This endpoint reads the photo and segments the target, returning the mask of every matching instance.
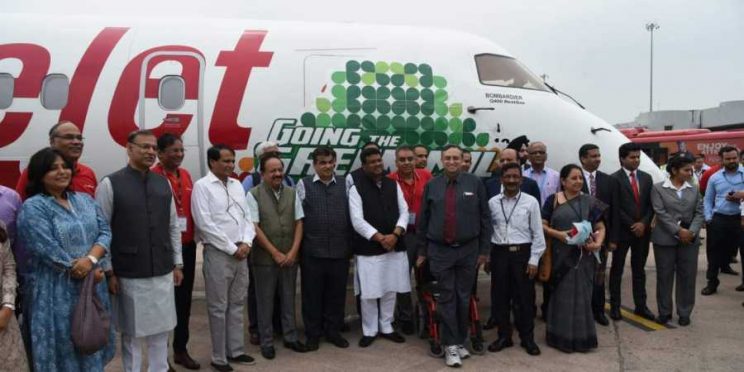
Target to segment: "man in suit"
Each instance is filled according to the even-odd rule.
[[[615,320],[623,319],[620,312],[621,298],[621,283],[626,255],[631,250],[631,260],[633,291],[635,309],[634,313],[652,321],[656,317],[646,305],[645,272],[645,266],[649,250],[649,228],[653,215],[650,197],[653,181],[650,175],[638,169],[640,162],[641,150],[639,145],[634,143],[626,143],[619,147],[619,156],[622,168],[611,175],[616,183],[616,190],[613,194],[612,205],[616,207],[612,211],[612,223],[609,250],[613,252],[613,256],[610,273],[610,300],[611,304],[610,317]]]
[[[518,163],[518,151],[512,148],[506,148],[499,154],[498,161],[498,167],[491,177],[485,182],[487,193],[488,200],[501,193],[502,189],[501,175],[501,167],[509,163]],[[529,178],[523,177],[520,186],[520,191],[533,196],[539,203],[540,197],[540,192],[537,182]],[[492,305],[490,316],[483,328],[487,330],[497,327],[497,308]],[[493,304],[499,294],[496,292],[497,288],[495,281],[495,273],[491,273],[492,277],[491,286],[491,299]],[[494,253],[492,250],[491,260],[495,260]],[[485,268],[490,271],[489,267],[487,264]]]
[[[599,147],[593,144],[583,144],[579,150],[579,158],[584,176],[585,180],[582,191],[598,199],[609,206],[605,213],[604,223],[607,229],[611,229],[610,221],[612,206],[612,199],[614,182],[609,175],[598,170],[601,163],[601,155]],[[608,255],[606,246],[603,246],[600,251],[600,256],[601,262],[597,267],[597,271],[595,275],[594,288],[592,299],[592,307],[596,322],[604,326],[610,325],[604,312],[605,296],[605,280]]]

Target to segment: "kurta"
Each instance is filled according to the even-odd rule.
[[[57,203],[53,197],[40,194],[29,198],[23,206],[18,223],[18,231],[31,257],[31,279],[30,322],[34,371],[103,371],[105,365],[113,358],[115,351],[115,334],[113,326],[110,330],[109,341],[106,347],[91,355],[85,356],[76,352],[71,339],[71,323],[72,313],[79,297],[82,280],[73,279],[70,275],[73,260],[87,255],[93,245],[98,244],[108,250],[111,239],[110,229],[100,209],[89,195],[81,193],[67,193],[70,210]],[[106,280],[96,285],[96,293],[107,310],[111,310]]]

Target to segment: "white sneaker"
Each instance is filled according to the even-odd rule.
[[[448,367],[461,367],[462,363],[458,350],[458,346],[456,345],[445,346],[445,362]]]
[[[457,345],[457,352],[461,360],[462,359],[466,359],[470,357],[470,354],[468,350],[462,345]]]

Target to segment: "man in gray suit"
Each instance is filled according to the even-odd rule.
[[[659,315],[656,321],[664,325],[672,318],[672,290],[675,286],[675,273],[676,275],[676,288],[675,299],[680,326],[690,325],[690,316],[695,300],[695,288],[697,269],[697,259],[700,240],[698,235],[704,221],[702,197],[696,188],[690,184],[693,174],[693,158],[678,154],[667,163],[667,171],[670,175],[669,179],[654,185],[651,194],[651,202],[656,215],[657,223],[651,235],[657,269],[657,300]]]

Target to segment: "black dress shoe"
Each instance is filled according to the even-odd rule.
[[[326,340],[330,343],[339,348],[348,348],[349,346],[349,342],[344,338],[340,335],[328,335],[330,336],[326,336]]]
[[[275,357],[275,349],[273,346],[263,347],[262,345],[261,350],[261,354],[265,359],[270,360],[274,359]]]
[[[594,318],[597,323],[603,326],[607,326],[609,325],[609,321],[604,312],[595,312],[594,314]]]
[[[721,268],[721,273],[732,275],[738,275],[739,273],[729,266],[727,265]]]
[[[358,346],[359,344],[359,347],[365,348],[369,346],[373,343],[376,338],[377,337],[371,336],[363,336],[359,341]]]
[[[498,338],[497,340],[493,342],[488,346],[488,350],[491,352],[498,352],[506,348],[513,346],[513,343],[511,339],[505,338]]]
[[[394,331],[390,333],[380,333],[380,337],[387,339],[396,343],[403,343],[405,342],[405,338],[397,332],[395,331]]]
[[[615,320],[616,321],[622,320],[622,318],[621,311],[619,306],[611,306],[610,312],[609,314],[611,319]]]
[[[260,345],[260,339],[258,333],[250,333],[249,338],[249,343],[253,345]]]
[[[213,369],[218,372],[229,372],[233,371],[233,369],[229,364],[225,364],[223,365],[212,362],[210,365],[211,365],[212,369]]]
[[[681,326],[686,326],[690,325],[690,321],[691,322],[689,317],[680,317],[678,323]]]
[[[497,327],[497,323],[494,318],[489,318],[487,322],[484,324],[482,328],[485,330],[488,330],[493,329]]]
[[[200,364],[191,358],[188,352],[174,352],[173,357],[175,364],[178,364],[190,370],[197,370],[201,368]]]
[[[669,315],[659,315],[656,320],[657,323],[660,324],[665,325],[671,320],[671,316]]]
[[[299,341],[294,341],[296,342],[285,342],[283,343],[284,347],[292,350],[299,353],[303,353],[307,352],[307,348],[304,344]]]
[[[308,338],[305,344],[307,352],[308,351],[309,352],[313,351],[317,351],[319,348],[319,340],[314,338]]]
[[[405,322],[401,322],[401,327],[400,325],[401,332],[407,335],[413,335],[415,332],[415,324],[411,321],[407,321]]]
[[[542,353],[541,352],[538,346],[533,340],[528,340],[530,341],[523,341],[519,344],[523,347],[529,355],[534,356],[540,355]]]
[[[701,294],[705,296],[708,296],[716,293],[717,291],[717,287],[709,284],[710,285],[708,285],[702,289]]]
[[[656,316],[647,308],[649,307],[643,306],[645,307],[637,308],[634,310],[634,314],[635,314],[644,318],[652,321],[656,319]]]
[[[237,364],[246,365],[254,365],[256,360],[252,357],[246,354],[241,354],[241,355],[233,357],[227,357],[228,362]]]
[[[735,288],[736,291],[740,292],[744,291],[744,283],[740,285]]]

